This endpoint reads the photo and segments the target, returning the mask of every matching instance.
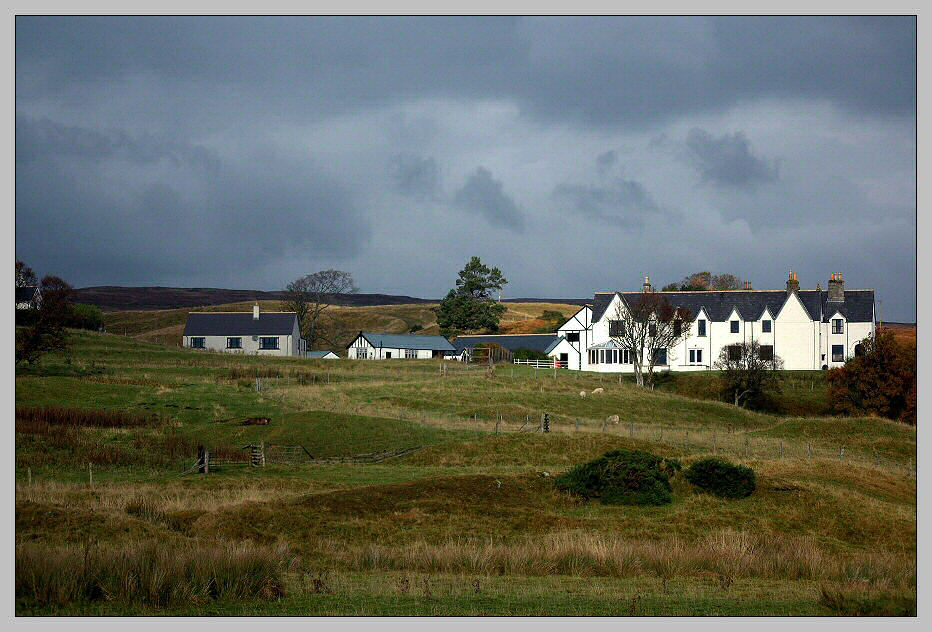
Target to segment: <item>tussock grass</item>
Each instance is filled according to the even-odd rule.
[[[102,600],[119,601],[159,608],[190,603],[203,603],[211,600],[274,599],[283,595],[282,574],[295,564],[285,545],[262,547],[247,543],[219,543],[174,545],[150,541],[119,546],[87,544],[82,548],[52,546],[40,543],[26,543],[16,546],[15,596],[36,606],[65,605],[76,602]]]
[[[518,575],[533,576],[556,575],[624,578],[648,574],[666,580],[682,577],[710,577],[729,584],[740,578],[842,581],[862,580],[870,585],[886,588],[907,589],[916,585],[916,566],[889,552],[860,553],[845,557],[825,553],[812,539],[774,534],[763,535],[725,528],[717,530],[694,543],[678,538],[658,541],[623,539],[577,532],[554,533],[512,544],[465,540],[434,544],[423,542],[391,547],[374,544],[349,548],[333,540],[321,546],[327,557],[345,568],[368,571],[412,571],[434,573],[460,573],[484,575]]]

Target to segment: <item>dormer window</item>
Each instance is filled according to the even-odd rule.
[[[840,334],[844,333],[843,323],[843,319],[838,318],[832,320],[832,334]]]
[[[772,330],[772,321],[770,320],[763,320],[762,323],[762,332],[765,333],[770,333]]]
[[[624,323],[620,320],[609,320],[609,337],[619,337],[625,335]]]
[[[706,319],[701,319],[697,321],[697,336],[702,337],[706,336]]]
[[[730,332],[733,333],[739,333],[739,321],[737,320],[731,320],[730,323]]]

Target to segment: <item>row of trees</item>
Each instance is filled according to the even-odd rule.
[[[725,273],[718,275],[713,275],[708,271],[702,271],[685,276],[681,281],[668,284],[662,287],[661,291],[697,291],[730,290],[742,289],[743,285],[742,279],[736,275],[729,273]]]

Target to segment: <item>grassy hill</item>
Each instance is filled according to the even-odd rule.
[[[444,376],[437,361],[339,361],[233,356],[194,351],[108,334],[75,333],[72,351],[18,371],[16,378],[16,614],[353,614],[754,615],[899,614],[916,611],[916,429],[879,418],[790,417],[753,413],[726,404],[644,389],[591,374],[497,366],[494,372],[452,363]],[[552,475],[618,447],[636,447],[679,458],[685,465],[713,453],[755,468],[759,490],[745,500],[725,500],[697,493],[679,476],[673,478],[673,504],[660,507],[616,507],[579,501],[553,488]],[[270,457],[264,468],[228,464],[206,475],[189,473],[199,443],[228,460],[246,456],[242,446],[261,443]],[[273,457],[275,445],[301,445],[315,460],[291,465]],[[350,456],[419,447],[408,455],[378,463],[355,462]],[[552,433],[530,432],[545,411],[552,415]],[[269,425],[242,425],[247,417],[268,417]]]

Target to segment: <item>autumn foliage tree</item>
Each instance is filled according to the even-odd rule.
[[[863,353],[851,359],[842,367],[829,370],[828,375],[829,388],[828,393],[829,404],[833,412],[844,414],[874,414],[912,424],[916,424],[916,347],[905,346],[898,343],[892,333],[879,332],[875,337],[869,337],[862,342]]]

